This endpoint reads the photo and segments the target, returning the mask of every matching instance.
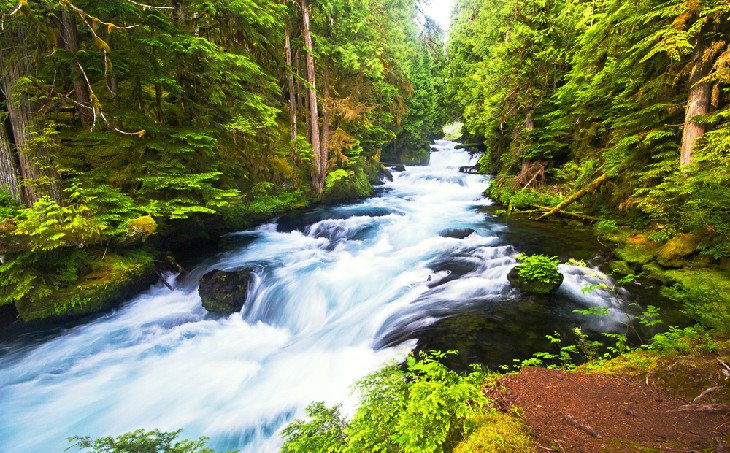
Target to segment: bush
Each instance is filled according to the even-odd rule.
[[[527,280],[536,281],[543,283],[553,283],[557,281],[562,281],[562,277],[557,268],[560,260],[556,257],[550,257],[543,255],[533,255],[529,256],[524,254],[519,254],[516,260],[520,263],[519,268],[519,276]]]
[[[486,413],[485,406],[487,402],[480,388],[487,376],[477,371],[464,375],[449,370],[438,361],[447,354],[433,352],[428,355],[422,355],[419,360],[412,356],[407,359],[405,371],[400,365],[393,363],[366,377],[355,386],[361,398],[361,403],[352,420],[347,424],[341,417],[337,408],[327,408],[321,403],[315,403],[307,409],[308,420],[295,420],[283,431],[286,441],[282,449],[285,453],[336,452],[356,453],[369,451],[416,453],[451,451],[464,437],[469,435],[476,429],[478,422]]]
[[[169,432],[137,430],[117,437],[103,437],[96,439],[88,437],[73,437],[68,439],[71,445],[67,451],[71,448],[76,447],[92,453],[214,453],[214,450],[205,447],[208,438],[202,437],[197,440],[176,440],[183,430]]]

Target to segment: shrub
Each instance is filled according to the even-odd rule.
[[[89,437],[73,437],[68,439],[71,444],[67,451],[71,448],[76,447],[92,453],[214,453],[214,450],[205,447],[208,438],[202,437],[197,440],[176,440],[183,430],[171,432],[162,432],[158,430],[150,431],[138,430],[133,432],[124,434],[117,437],[103,437],[96,439]]]
[[[393,363],[367,376],[355,385],[361,399],[361,403],[350,423],[344,422],[337,408],[327,408],[321,403],[315,403],[307,409],[308,420],[295,420],[283,431],[286,438],[282,451],[287,453],[336,452],[357,453],[367,451],[417,453],[439,452],[452,450],[465,435],[469,435],[478,427],[478,422],[486,413],[486,400],[480,388],[487,376],[477,371],[465,375],[449,370],[439,361],[446,353],[431,352],[418,358],[411,356],[407,359],[405,371],[400,365]]]
[[[553,283],[557,281],[561,281],[561,275],[558,271],[557,267],[560,260],[556,257],[550,257],[543,255],[531,255],[519,254],[516,259],[520,263],[519,268],[519,276],[527,280],[538,281],[544,283]]]

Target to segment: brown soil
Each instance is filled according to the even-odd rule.
[[[655,451],[690,452],[695,451],[730,452],[730,412],[683,411],[678,409],[691,403],[692,399],[668,393],[638,380],[623,377],[560,371],[541,368],[527,368],[518,374],[504,376],[486,392],[499,408],[506,411],[513,407],[523,408],[525,420],[539,446],[537,451],[594,452],[632,452]],[[698,401],[692,408],[696,409],[707,401]]]

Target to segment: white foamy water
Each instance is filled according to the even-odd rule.
[[[277,432],[311,402],[343,403],[347,412],[356,404],[350,393],[352,383],[391,360],[402,357],[415,346],[412,341],[395,347],[380,347],[387,333],[424,327],[461,307],[518,297],[505,279],[519,250],[498,241],[494,228],[476,208],[489,202],[480,196],[489,183],[485,176],[460,174],[457,167],[474,163],[472,158],[449,142],[438,142],[429,167],[409,167],[388,184],[383,196],[323,211],[321,217],[301,228],[278,228],[276,223],[238,234],[252,237],[254,241],[194,270],[191,277],[174,292],[158,285],[106,316],[39,343],[13,347],[0,358],[0,451],[14,453],[63,451],[72,435],[116,435],[136,429],[185,430],[185,437],[210,436],[212,447],[250,452],[276,451],[281,442]],[[231,270],[254,265],[257,277],[243,311],[224,318],[210,316],[201,306],[194,278],[212,269]],[[584,295],[580,288],[599,279],[587,269],[565,266],[566,281],[560,293],[587,306],[620,307],[621,301],[603,290]],[[438,236],[446,228],[472,228],[477,231],[462,240]],[[437,263],[449,259],[470,269],[455,279]]]

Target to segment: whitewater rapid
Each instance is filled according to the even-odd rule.
[[[498,226],[479,209],[490,202],[481,196],[490,181],[485,176],[458,173],[458,166],[474,165],[473,158],[450,142],[439,141],[427,167],[409,167],[385,184],[381,195],[357,203],[311,211],[294,224],[281,221],[230,236],[244,244],[199,266],[177,282],[174,292],[159,284],[110,314],[42,341],[0,345],[0,451],[14,453],[63,451],[72,435],[116,435],[136,429],[184,430],[185,437],[209,436],[211,447],[252,452],[276,451],[281,442],[278,432],[313,400],[344,405],[347,413],[355,404],[350,387],[360,378],[389,361],[402,358],[416,345],[412,340],[394,346],[385,339],[392,333],[419,329],[464,307],[519,297],[505,279],[519,251],[497,239]],[[255,280],[243,311],[227,317],[212,316],[203,309],[197,291],[197,278],[211,269],[233,270],[249,266],[256,268]],[[566,278],[561,295],[589,306],[608,306],[618,313],[623,300],[605,291],[583,292],[582,287],[605,277],[580,267],[561,266]],[[476,231],[465,239],[443,238],[438,233],[449,228],[471,228]],[[457,278],[441,264],[450,260],[471,267]]]

